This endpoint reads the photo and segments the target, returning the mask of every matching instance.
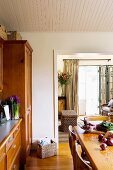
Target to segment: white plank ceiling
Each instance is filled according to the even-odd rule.
[[[113,32],[113,0],[0,0],[0,24],[1,24],[5,25],[8,30],[27,31],[51,32]]]

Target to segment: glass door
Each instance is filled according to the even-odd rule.
[[[79,82],[78,86],[79,92],[78,91],[79,101],[79,114],[83,114],[84,116],[84,114],[89,115],[99,114],[99,106],[98,108],[99,104],[99,73],[98,71],[99,67],[97,66],[79,66]]]

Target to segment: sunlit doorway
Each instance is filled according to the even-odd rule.
[[[78,82],[78,86],[79,92],[78,90],[79,104],[79,114],[83,114],[90,115],[99,114],[99,66],[79,66],[79,72],[78,76],[79,80]]]
[[[104,85],[103,87],[104,82],[103,82],[105,79],[105,83],[108,83],[108,81],[106,81],[106,79],[103,73],[103,70],[105,70],[107,70],[102,68],[109,65],[111,66],[112,65],[113,67],[113,62],[111,58],[113,58],[112,55],[101,54],[93,53],[82,53],[72,54],[74,55],[68,53],[68,55],[66,55],[67,53],[66,51],[65,55],[64,55],[61,50],[61,54],[58,50],[58,53],[55,52],[54,59],[55,66],[54,69],[54,75],[55,81],[54,85],[55,85],[54,89],[55,103],[54,108],[55,112],[54,116],[55,120],[54,128],[55,134],[55,136],[59,142],[58,137],[58,101],[58,97],[60,93],[58,90],[58,75],[57,77],[58,71],[63,71],[63,59],[79,59],[79,67],[85,67],[91,66],[91,67],[95,66],[99,68],[99,73],[97,73],[99,77],[99,92],[97,97],[96,95],[96,97],[98,104],[98,105],[102,105],[103,103],[107,102],[106,95],[105,96],[103,101],[103,93],[107,92],[107,90],[103,91]],[[108,74],[108,75],[112,76],[109,78],[110,82],[110,88],[108,89],[110,92],[110,98],[112,97],[111,93],[113,93],[113,89],[111,81],[112,83],[113,81],[113,75],[112,77],[113,69],[111,68],[110,72],[112,73]],[[83,104],[82,99],[78,104],[79,112],[81,112],[80,114],[86,114],[84,113],[88,114],[87,110],[80,106]],[[90,112],[89,114],[98,114],[99,110],[99,108],[97,108],[97,111],[93,111],[93,113]],[[91,108],[93,110],[94,110],[93,107],[94,106],[92,102],[90,102]],[[94,90],[92,87],[91,93],[91,95],[93,90]],[[105,75],[106,75],[106,71],[105,71]],[[80,78],[83,79],[83,77]],[[77,111],[78,115],[79,113]],[[79,97],[80,99],[80,94]],[[112,78],[112,82],[111,80]],[[106,88],[106,85],[105,86]]]

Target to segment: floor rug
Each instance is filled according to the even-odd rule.
[[[59,128],[58,136],[59,134],[59,143],[67,143],[68,141],[68,132],[63,132],[60,130],[61,128],[60,129],[61,123],[60,119],[58,122],[59,126],[58,130]]]
[[[68,141],[68,133],[66,132],[60,132],[59,130],[59,143],[67,143]]]

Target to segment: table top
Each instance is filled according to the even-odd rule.
[[[88,157],[91,162],[91,164],[94,170],[112,170],[113,168],[113,146],[107,146],[107,149],[105,150],[101,150],[100,147],[101,142],[98,141],[98,134],[84,133],[84,130],[79,127],[80,126],[75,126],[75,130],[82,146],[84,149]]]

